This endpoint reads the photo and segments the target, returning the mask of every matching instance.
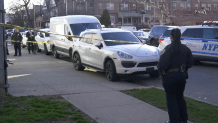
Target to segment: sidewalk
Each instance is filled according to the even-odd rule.
[[[124,82],[113,82],[107,81],[105,76],[101,73],[88,71],[79,72],[74,70],[72,63],[62,59],[56,59],[51,55],[47,57],[44,53],[32,54],[28,54],[27,49],[22,49],[22,57],[13,57],[13,45],[9,47],[10,56],[9,54],[8,59],[12,61],[15,65],[9,65],[8,72],[8,81],[10,85],[9,92],[11,94],[14,96],[41,95],[60,95],[99,123],[163,123],[168,120],[168,116],[167,112],[157,108],[144,102],[123,93],[119,90],[127,90],[137,88],[147,88],[141,86],[130,83]]]

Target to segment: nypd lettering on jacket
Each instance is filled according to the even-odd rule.
[[[201,49],[203,50],[214,51],[218,51],[218,45],[216,44],[204,44],[203,48]]]

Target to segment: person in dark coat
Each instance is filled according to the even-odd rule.
[[[15,54],[14,56],[17,56],[17,51],[19,51],[19,56],[21,56],[21,48],[22,36],[18,30],[16,29],[12,36],[12,40],[14,40],[14,44]]]
[[[5,30],[5,35],[6,45],[7,55],[10,55],[8,49],[8,40],[7,42],[8,38],[8,34]]]
[[[35,40],[34,32],[33,32],[30,30],[26,33],[27,41],[31,41],[29,42],[28,43],[28,51],[30,55],[30,53],[31,49],[33,54],[34,52],[34,45],[33,41]]]
[[[180,37],[181,39],[181,34],[180,30],[176,28],[171,31],[170,38],[172,43],[164,48],[164,49],[161,54],[159,62],[157,66],[160,72],[162,79],[162,84],[164,88],[166,95],[167,105],[169,117],[170,120],[165,123],[187,123],[188,118],[186,102],[183,94],[185,89],[186,83],[186,79],[188,79],[188,72],[187,74],[188,69],[192,67],[193,63],[193,58],[191,50],[185,45],[181,44]]]

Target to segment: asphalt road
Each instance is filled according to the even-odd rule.
[[[189,71],[189,78],[187,81],[186,89],[185,92],[185,96],[187,96],[198,100],[218,106],[218,90],[217,92],[218,84],[218,63],[212,62],[202,62],[201,64],[193,66]],[[22,49],[22,55],[20,58],[19,56],[15,57],[13,56],[14,54],[13,45],[10,45],[9,48],[10,56],[7,58],[16,64],[16,61],[19,61],[19,64],[16,65],[15,69],[20,69],[24,71],[25,68],[18,67],[20,66],[26,65],[29,71],[31,71],[31,67],[34,67],[32,66],[28,66],[28,62],[34,62],[36,66],[38,66],[40,72],[40,69],[48,71],[53,71],[57,73],[61,69],[67,66],[65,62],[70,63],[69,58],[65,57],[60,57],[60,59],[56,59],[51,55],[45,55],[43,51],[35,55],[33,54],[27,54],[27,49]],[[160,88],[163,88],[161,83],[161,79],[159,78],[153,78],[148,75],[140,75],[136,76],[126,76],[122,77],[122,80],[115,83],[120,83],[120,87],[124,83],[129,83],[136,84],[148,87],[152,86]],[[93,71],[89,69],[86,70],[82,72],[79,72],[73,69],[73,63],[72,66],[68,64],[69,68],[65,70],[69,72],[69,74],[61,75],[60,76],[60,81],[62,77],[69,77],[73,74],[78,75],[83,78],[75,78],[81,81],[88,81],[103,82],[107,81],[106,77],[105,77],[104,73]],[[34,71],[32,71],[36,77],[37,77],[44,76],[38,72]],[[13,69],[12,71],[8,71],[9,75],[18,75],[18,73],[13,73]],[[37,63],[42,63],[43,61],[43,65]],[[55,69],[57,65],[58,69]],[[52,72],[51,75],[52,77]]]

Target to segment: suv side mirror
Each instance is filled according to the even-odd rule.
[[[100,49],[103,47],[101,42],[98,42],[94,45]]]

